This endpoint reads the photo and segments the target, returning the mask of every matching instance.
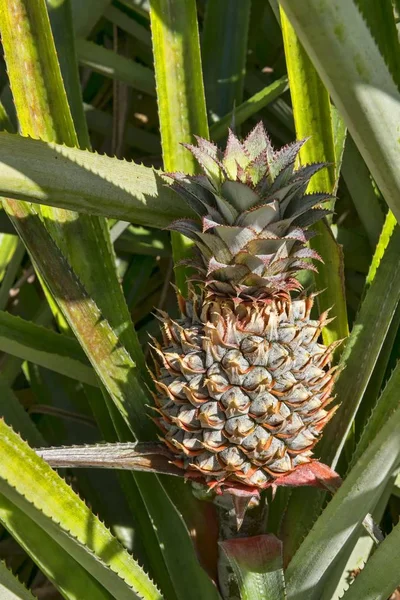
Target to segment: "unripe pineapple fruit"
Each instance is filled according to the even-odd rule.
[[[319,342],[321,330],[327,322],[326,312],[314,321],[310,315],[314,297],[300,294],[301,286],[296,277],[300,269],[315,269],[310,260],[320,257],[305,245],[312,233],[306,229],[329,212],[319,207],[330,195],[305,193],[310,177],[325,165],[319,163],[294,170],[295,160],[303,142],[296,142],[275,152],[261,123],[242,142],[230,131],[225,153],[206,140],[197,137],[198,146],[187,146],[202,167],[205,175],[189,176],[178,173],[170,174],[172,186],[198,215],[200,220],[183,219],[171,226],[195,241],[198,254],[195,264],[200,292],[191,287],[189,300],[181,299],[182,319],[174,321],[162,312],[164,345],[155,343],[158,421],[168,446],[176,455],[176,462],[188,477],[197,478],[218,490],[241,488],[265,488],[279,478],[312,460],[312,449],[334,410],[325,409],[332,399],[334,369],[330,365],[333,349]]]

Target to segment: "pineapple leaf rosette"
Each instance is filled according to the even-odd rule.
[[[313,448],[336,408],[329,408],[336,369],[330,365],[335,344],[327,347],[320,342],[321,330],[329,320],[326,312],[317,319],[310,318],[314,295],[305,295],[297,278],[299,270],[316,268],[311,261],[321,259],[307,244],[314,233],[308,228],[330,212],[320,205],[332,197],[324,193],[305,194],[311,176],[324,167],[323,163],[294,168],[296,157],[304,141],[298,141],[275,152],[261,122],[242,142],[230,131],[225,151],[205,139],[197,138],[197,145],[187,145],[201,166],[204,175],[168,174],[173,188],[198,215],[199,220],[186,219],[175,222],[171,228],[194,240],[197,248],[195,263],[198,281],[197,289],[191,286],[188,300],[180,298],[183,318],[175,321],[163,312],[163,345],[155,343],[157,421],[163,432],[163,438],[186,477],[196,479],[219,492],[257,495],[259,490],[274,485],[318,485],[324,478],[331,481],[333,472],[312,458]]]

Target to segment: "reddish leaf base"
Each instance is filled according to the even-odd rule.
[[[279,486],[292,487],[308,486],[320,488],[333,493],[339,488],[342,482],[341,477],[329,467],[315,460],[303,465],[301,465],[291,472],[278,477],[262,488],[263,489],[270,487],[275,489]],[[241,526],[247,509],[251,500],[260,498],[260,488],[247,486],[237,482],[216,481],[205,483],[208,487],[219,495],[231,494],[235,511],[238,531]],[[194,473],[185,473],[186,479],[194,479],[204,483],[203,478],[200,474]]]
[[[308,486],[321,488],[334,493],[340,486],[342,481],[339,475],[328,466],[315,460],[300,466],[290,472],[279,477],[262,487],[265,489],[270,487],[275,488],[279,486],[293,487]],[[240,497],[259,497],[261,488],[248,486],[237,482],[216,481],[207,483],[210,488],[220,495],[227,493]]]
[[[282,543],[274,534],[265,534],[246,538],[237,538],[226,540],[219,543],[227,555],[229,559],[233,559],[237,563],[241,569],[248,570],[254,573],[272,570],[282,569]]]
[[[315,460],[299,467],[290,473],[276,479],[272,484],[274,486],[288,486],[292,487],[309,486],[324,489],[333,493],[340,487],[342,480],[340,476],[328,466]]]

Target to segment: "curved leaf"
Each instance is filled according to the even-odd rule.
[[[228,128],[231,126],[233,117],[236,126],[240,125],[263,108],[276,99],[288,89],[288,78],[283,76],[255,94],[237,106],[231,111],[226,114],[210,127],[210,138],[214,140],[218,140],[228,133]]]
[[[294,30],[281,8],[281,21],[289,80],[297,139],[310,138],[300,150],[299,155],[302,164],[321,162],[328,163],[328,167],[321,170],[313,176],[307,189],[308,192],[326,192],[332,195],[335,185],[335,152],[330,101],[328,93],[302,46]],[[317,288],[321,292],[317,298],[320,312],[330,309],[330,316],[335,319],[323,329],[322,336],[326,345],[347,337],[349,333],[344,288],[344,269],[342,253],[326,223],[316,224],[315,229],[318,235],[310,241],[311,247],[316,250],[323,260],[323,264],[314,275]],[[329,208],[334,208],[331,201]]]
[[[400,523],[398,523],[384,541],[381,543],[376,551],[368,561],[349,588],[342,597],[345,600],[375,600],[380,599],[384,600],[390,596],[400,584]]]
[[[158,600],[162,597],[155,586],[134,560],[68,485],[15,434],[4,422],[0,420],[0,450],[3,458],[0,467],[1,492],[27,514],[55,540],[60,544],[118,599],[141,597],[147,600]]]
[[[89,365],[84,353],[76,340],[64,334],[60,334],[0,310],[0,351],[8,353],[68,376],[93,386],[98,386],[98,380],[93,370]]]
[[[288,598],[299,600],[315,600],[321,597],[325,576],[347,542],[356,531],[366,515],[377,502],[384,487],[400,460],[400,441],[398,433],[400,425],[400,407],[392,413],[391,419],[387,420],[384,425],[354,466],[341,486],[314,525],[295,554],[287,569],[286,575]]]
[[[400,217],[400,173],[398,166],[400,159],[400,142],[398,134],[398,124],[400,120],[400,93],[368,27],[354,0],[304,0],[300,2],[293,0],[282,0],[282,5],[303,45],[332,97],[371,173],[398,221]]]
[[[144,166],[91,152],[5,133],[0,133],[0,195],[94,215],[109,217],[153,227],[165,228],[174,220],[195,215],[162,180],[161,173]]]
[[[156,96],[154,76],[150,69],[137,63],[132,60],[94,43],[83,39],[78,39],[76,43],[78,59],[81,64],[90,68],[96,72],[116,80],[121,81],[131,86],[136,89],[152,96]]]
[[[0,560],[0,596],[2,600],[34,600],[34,596],[30,592],[12,573],[6,566],[4,562]]]
[[[0,493],[0,522],[34,561],[66,600],[81,600],[86,597],[92,600],[114,600],[113,596],[74,559],[69,552],[60,545],[33,520],[28,516],[10,500]],[[0,481],[0,488],[2,492],[4,484]]]

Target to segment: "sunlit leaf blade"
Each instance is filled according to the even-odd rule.
[[[73,28],[73,24],[71,0],[64,0],[62,3],[57,0],[46,0],[48,8],[52,31],[64,84],[79,144],[83,148],[90,149],[90,141],[84,112],[82,102],[82,94],[80,86],[79,73],[75,45],[75,38]]]
[[[240,599],[245,600],[285,600],[286,596],[282,557],[282,543],[273,535],[261,535],[248,538],[239,538],[227,540],[219,544],[226,555],[232,567],[240,592]]]
[[[7,270],[8,265],[14,254],[17,248],[18,244],[18,238],[14,235],[0,233],[0,283],[4,277]]]
[[[193,134],[208,138],[208,133],[201,68],[199,40],[195,2],[189,0],[183,4],[173,0],[168,0],[167,6],[160,0],[151,0],[151,25],[155,65],[163,158],[165,170],[179,170],[191,174],[197,166],[193,156],[181,144],[193,142]],[[190,66],[190,73],[184,71],[185,65]]]
[[[370,30],[371,34],[375,40],[383,57],[394,80],[399,87],[400,82],[400,47],[395,17],[392,0],[381,0],[379,3],[372,0],[354,0],[365,20]]]
[[[400,94],[394,81],[360,11],[353,0],[339,0],[333,3],[327,1],[309,0],[298,2],[291,0],[282,0],[282,4],[300,39],[345,121],[349,131],[386,200],[396,217],[400,219],[400,173],[398,168],[400,153],[397,128],[400,120]]]
[[[350,586],[343,596],[343,600],[375,600],[379,598],[385,599],[389,597],[400,584],[400,572],[399,568],[400,558],[400,523],[398,523],[387,537],[380,545]]]
[[[113,596],[72,557],[70,553],[64,548],[39,526],[35,520],[30,518],[18,507],[3,494],[3,490],[10,490],[0,479],[0,522],[11,534],[19,544],[36,563],[44,574],[67,600],[77,600],[87,595],[94,600],[114,600]]]
[[[0,420],[0,450],[4,459],[0,466],[1,492],[20,508],[57,541],[97,579],[117,598],[129,598],[142,597],[146,599],[160,599],[161,595],[140,567],[64,481],[21,440],[4,422]],[[39,480],[41,485],[36,485]]]
[[[302,165],[317,162],[327,162],[329,166],[315,174],[308,187],[308,192],[333,192],[335,187],[335,152],[329,95],[297,37],[296,32],[281,9],[281,21],[296,131],[297,139],[310,138],[301,149],[299,155]],[[336,243],[326,223],[324,222],[316,225],[317,236],[311,240],[311,245],[322,258],[325,264],[320,266],[315,276],[317,290],[322,290],[318,297],[318,305],[321,312],[331,308],[330,316],[335,319],[323,329],[323,340],[326,345],[348,336],[347,312],[344,293],[343,257],[340,248]]]
[[[12,573],[6,566],[4,562],[0,560],[0,597],[4,600],[34,600],[34,596],[30,592]]]
[[[97,386],[98,381],[94,371],[89,365],[81,348],[75,339],[55,332],[0,310],[0,351],[5,352],[71,377],[86,384]]]
[[[139,439],[152,439],[154,426],[146,416],[144,408],[148,401],[148,397],[137,377],[136,366],[126,348],[120,344],[116,335],[94,301],[87,294],[82,285],[54,242],[43,228],[39,227],[38,217],[29,213],[24,203],[7,200],[6,209],[13,202],[13,214],[17,216],[16,225],[18,232],[27,246],[38,271],[43,278],[64,314],[72,330],[80,340],[82,346],[95,369],[100,379],[128,424]]]
[[[288,78],[284,76],[258,92],[230,111],[210,127],[210,137],[214,140],[218,140],[228,133],[228,129],[232,124],[233,114],[236,127],[240,125],[274,100],[275,100],[284,92],[288,89]]]
[[[287,569],[286,575],[288,598],[299,600],[312,600],[320,598],[323,587],[324,577],[345,544],[380,497],[381,491],[400,461],[400,445],[398,431],[400,424],[400,408],[398,408],[387,421],[354,466],[297,551]]]
[[[0,195],[101,216],[105,216],[153,227],[162,228],[166,227],[175,219],[193,216],[186,204],[176,200],[177,196],[169,188],[159,173],[150,168],[95,153],[29,139],[0,132]]]
[[[332,129],[334,146],[335,164],[335,182],[333,190],[333,194],[336,195],[338,190],[342,168],[343,158],[347,137],[347,129],[341,116],[335,106],[331,104],[330,107],[331,111]]]
[[[161,0],[151,0],[150,5],[151,26],[157,93],[164,171],[179,171],[191,174],[196,170],[196,163],[193,156],[182,144],[192,143],[194,134],[208,139],[208,128],[204,96],[196,8],[195,0],[188,0],[184,3],[174,0],[168,0],[167,5]],[[187,291],[186,277],[188,269],[178,262],[190,256],[192,243],[175,231],[171,235],[175,270],[175,279],[179,290],[185,295]]]
[[[60,71],[44,0],[34,4],[19,0],[12,0],[12,4],[7,1],[3,7],[5,17],[0,24],[9,77],[22,133],[48,140],[64,142],[72,146],[78,143]],[[47,230],[56,242],[69,263],[76,272],[88,294],[96,298],[96,302],[106,314],[114,333],[132,355],[142,378],[150,383],[143,354],[131,323],[130,316],[118,282],[108,230],[104,222],[94,217],[82,216],[78,218],[76,213],[42,206],[39,210]],[[18,205],[7,203],[8,212],[15,224],[17,218],[13,212],[18,209]],[[13,52],[16,31],[19,36],[19,53]],[[31,65],[25,77],[21,76],[27,64]],[[22,219],[18,222],[19,232],[26,221]],[[26,102],[26,94],[30,94],[33,104]],[[142,411],[141,420],[147,420]],[[100,253],[103,259],[97,260]],[[144,388],[142,397],[147,394]]]

